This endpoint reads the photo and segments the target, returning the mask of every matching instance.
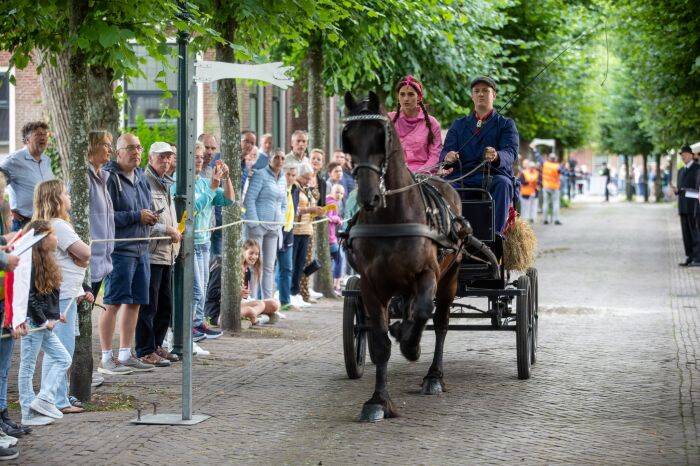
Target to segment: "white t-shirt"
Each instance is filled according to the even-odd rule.
[[[56,253],[57,261],[62,273],[62,281],[60,291],[60,299],[71,299],[85,294],[82,287],[85,275],[86,269],[75,264],[68,252],[68,248],[81,239],[74,230],[71,224],[61,219],[54,218],[51,222],[56,234],[58,244]]]

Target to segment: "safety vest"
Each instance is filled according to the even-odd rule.
[[[545,189],[556,190],[560,188],[560,177],[559,173],[560,165],[555,162],[550,162],[548,161],[543,163],[542,170],[542,174],[543,188]]]
[[[533,168],[528,168],[522,172],[524,182],[521,187],[521,194],[525,196],[534,196],[536,192],[539,176],[539,174],[537,170]]]

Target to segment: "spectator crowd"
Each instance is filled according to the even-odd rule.
[[[101,384],[104,375],[119,376],[170,366],[180,360],[172,351],[173,275],[182,237],[174,203],[176,148],[170,141],[155,141],[148,149],[146,164],[139,136],[127,132],[116,137],[106,131],[90,131],[87,156],[88,167],[90,243],[80,239],[71,222],[71,197],[67,184],[55,178],[48,155],[49,126],[43,122],[30,122],[21,129],[25,146],[0,163],[0,192],[8,194],[9,202],[0,196],[0,268],[2,272],[2,334],[0,340],[0,459],[17,458],[17,438],[65,416],[85,411],[80,401],[69,394],[70,367],[79,330],[77,307],[84,301],[101,308],[97,327],[102,354],[92,384]],[[242,184],[234,187],[227,164],[222,161],[215,135],[201,134],[194,148],[194,276],[192,309],[194,352],[197,356],[210,353],[198,344],[223,335],[219,329],[222,250],[222,212],[236,203],[242,208],[244,224],[241,259],[241,315],[255,326],[274,324],[286,314],[316,303],[321,294],[313,290],[311,278],[318,269],[314,224],[321,220],[328,231],[334,289],[338,296],[347,266],[336,235],[353,210],[354,186],[349,155],[335,150],[329,164],[323,149],[308,149],[308,134],[297,130],[291,136],[291,152],[274,149],[271,134],[261,135],[259,148],[254,131],[241,132]],[[7,387],[15,340],[20,341],[18,388],[22,420],[13,422],[8,413]],[[39,353],[43,352],[39,393],[34,392],[34,374]],[[117,324],[119,347],[112,347]]]

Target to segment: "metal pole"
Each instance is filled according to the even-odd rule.
[[[178,35],[179,50],[178,73],[178,106],[180,114],[178,121],[178,158],[176,192],[175,199],[178,217],[182,218],[183,213],[187,213],[184,236],[179,257],[175,267],[175,288],[174,351],[182,356],[182,420],[192,419],[192,376],[191,372],[192,362],[192,289],[194,265],[194,221],[192,207],[192,201],[194,170],[192,131],[196,130],[192,112],[196,113],[196,101],[192,102],[196,97],[196,87],[193,80],[194,68],[188,55],[187,44],[190,34],[181,30]],[[180,1],[181,14],[187,19],[185,1]]]

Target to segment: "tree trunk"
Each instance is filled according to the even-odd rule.
[[[240,224],[223,230],[223,238],[220,312],[222,329],[238,332],[241,330],[241,322],[240,309],[241,298],[240,294],[242,281],[240,259],[240,247],[241,229]],[[237,200],[241,194],[238,190],[241,185],[241,176],[240,121],[239,117],[236,81],[232,79],[218,80],[218,92],[217,107],[221,130],[221,158],[229,166],[231,180],[237,192]],[[237,27],[236,20],[229,20],[219,26],[218,30],[229,43],[234,43]],[[216,44],[216,60],[231,63],[235,62],[232,48],[225,44]],[[238,204],[223,209],[223,225],[240,220],[241,212]],[[217,2],[215,10],[224,7]]]
[[[308,80],[308,106],[309,148],[319,148],[324,147],[326,124],[325,88],[322,75],[323,67],[323,36],[317,32],[310,41],[307,58]],[[322,267],[316,273],[315,282],[315,289],[326,297],[334,297],[328,231],[328,223],[320,223],[315,225],[315,235],[316,255]],[[326,155],[330,156],[326,150]]]
[[[656,202],[663,202],[662,180],[661,159],[661,154],[657,153],[655,156],[655,177],[654,186],[655,196]]]
[[[632,190],[633,188],[632,181],[632,177],[629,160],[630,156],[624,154],[625,177],[626,197],[627,201],[633,201],[633,194]]]
[[[649,202],[649,198],[648,179],[649,181],[648,172],[648,154],[643,154],[643,164],[642,183],[644,202],[647,203]]]
[[[114,137],[114,141],[116,144],[116,135],[119,134],[120,115],[119,108],[114,96],[114,70],[101,66],[90,66],[87,79],[90,92],[89,96],[90,102],[88,110],[88,118],[90,123],[89,130],[108,130]]]
[[[65,173],[70,177],[72,209],[71,219],[76,232],[88,245],[90,240],[89,215],[89,192],[86,156],[88,143],[88,133],[90,129],[88,94],[88,74],[87,61],[83,51],[73,48],[68,57],[68,130],[69,142],[65,145],[68,150],[61,155],[66,160],[68,169]],[[78,313],[80,336],[76,341],[76,349],[73,359],[73,369],[71,373],[70,393],[82,401],[90,401],[93,363],[91,342],[92,337],[91,307],[86,301],[79,306]],[[87,13],[89,6],[89,0],[72,0],[70,7],[69,31],[71,35],[75,35]],[[55,114],[60,115],[60,111]]]

